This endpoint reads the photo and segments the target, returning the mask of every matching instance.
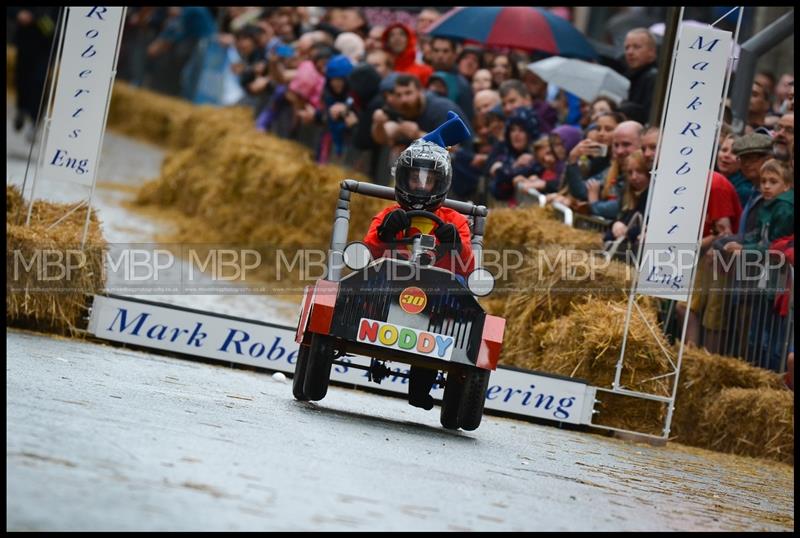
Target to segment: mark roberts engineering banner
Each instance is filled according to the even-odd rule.
[[[704,220],[705,200],[717,135],[727,65],[731,52],[731,33],[708,27],[704,28],[682,25],[675,57],[674,74],[666,110],[666,119],[661,137],[661,145],[656,172],[650,194],[651,199],[638,281],[638,292],[644,295],[687,301],[696,258],[701,224]]]
[[[123,7],[67,7],[67,19],[62,53],[57,71],[58,75],[55,90],[55,96],[43,159],[42,179],[74,182],[91,186],[94,179],[105,120],[109,90],[114,78],[114,65]]]
[[[131,298],[95,295],[92,305],[88,331],[99,338],[178,353],[293,373],[299,347],[294,340],[296,328],[254,321]],[[507,368],[498,367],[491,375],[485,405],[487,409],[572,424],[590,424],[596,389],[580,381]],[[403,394],[408,394],[408,379],[390,375],[377,384],[368,380],[366,371],[342,365],[333,365],[331,380]],[[346,356],[342,361],[368,366],[371,359],[361,356]],[[386,365],[395,372],[408,372],[407,364],[390,362]],[[430,393],[435,399],[442,400],[444,389],[438,386]],[[291,398],[291,390],[287,386],[287,397]]]

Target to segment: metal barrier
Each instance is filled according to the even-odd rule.
[[[521,189],[517,191],[517,196],[519,203],[523,206],[534,203],[543,208],[547,203],[546,196],[534,188],[528,188],[526,189]],[[574,218],[574,213],[570,208],[559,202],[554,201],[551,205],[556,212],[561,215],[561,219],[563,223],[569,226],[573,226]]]
[[[530,188],[526,189],[520,189],[518,192],[524,196],[518,196],[521,205],[527,205],[523,203],[526,198],[530,199],[535,200],[539,207],[544,207],[546,204],[546,196],[534,188]]]
[[[596,216],[584,215],[577,212],[574,217],[574,226],[575,228],[593,231],[597,231],[604,234],[611,228],[613,221],[602,217]]]
[[[785,371],[787,354],[794,335],[794,269],[780,252],[770,252],[765,263],[747,259],[745,251],[732,259],[725,259],[716,253],[711,260],[703,259],[698,269],[694,294],[698,298],[692,301],[691,310],[700,326],[698,343],[712,353],[740,358],[753,365],[778,372]],[[678,324],[670,324],[668,318],[664,326],[672,328],[672,336],[680,338]]]

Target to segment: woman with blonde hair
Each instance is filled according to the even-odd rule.
[[[646,207],[648,191],[650,180],[650,169],[642,152],[638,150],[628,156],[624,163],[624,169],[626,180],[622,198],[620,212],[604,238],[605,241],[613,241],[625,235],[632,249],[638,242]]]

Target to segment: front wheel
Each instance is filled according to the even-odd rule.
[[[305,381],[310,345],[300,344],[292,384],[294,397],[300,401],[307,401],[308,399],[303,389]]]
[[[464,386],[459,415],[459,424],[462,429],[469,431],[477,429],[481,422],[483,414],[490,375],[490,371],[477,368],[471,368],[467,371]]]
[[[444,428],[448,429],[457,430],[459,426],[459,416],[464,388],[464,373],[460,370],[454,370],[447,373],[446,381],[442,403],[440,418],[440,422]]]
[[[327,392],[329,384],[331,370],[335,354],[334,340],[331,336],[326,336],[314,333],[310,342],[303,389],[304,393],[308,400],[317,401],[323,399]]]

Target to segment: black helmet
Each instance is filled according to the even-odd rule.
[[[418,139],[402,152],[395,163],[393,170],[393,175],[395,179],[395,195],[399,204],[406,210],[424,210],[433,211],[442,205],[451,185],[452,175],[452,169],[449,152],[438,144],[421,139]]]

